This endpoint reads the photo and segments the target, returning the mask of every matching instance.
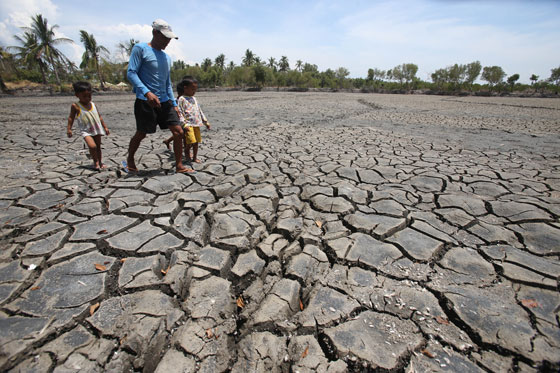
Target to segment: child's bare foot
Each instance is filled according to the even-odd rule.
[[[202,161],[201,160],[197,158],[197,159],[194,160],[195,163],[202,163]]]
[[[105,164],[101,164],[99,168],[100,169],[102,170],[107,169],[107,165]]]
[[[172,138],[171,140],[167,139],[168,140],[164,140],[163,142],[166,146],[168,150],[171,150],[170,143],[172,142]]]

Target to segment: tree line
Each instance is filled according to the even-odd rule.
[[[176,82],[186,75],[197,77],[202,88],[227,87],[258,90],[267,87],[300,89],[319,88],[334,90],[347,89],[357,89],[367,92],[403,92],[420,89],[444,93],[468,91],[499,92],[525,91],[558,93],[560,89],[560,66],[551,70],[551,76],[543,79],[534,74],[530,77],[531,85],[518,83],[520,74],[507,75],[500,66],[482,66],[478,60],[467,64],[456,64],[438,69],[431,74],[431,83],[417,78],[418,66],[413,63],[404,63],[387,70],[369,68],[365,78],[350,78],[348,69],[344,67],[319,71],[317,65],[297,60],[292,66],[286,56],[263,59],[247,49],[239,65],[232,61],[226,62],[226,55],[220,54],[213,59],[207,57],[200,63],[189,65],[180,60],[174,62],[171,71],[172,81]],[[0,46],[0,83],[5,91],[5,82],[15,82],[24,80],[50,85],[59,90],[70,90],[70,83],[77,80],[89,80],[103,90],[108,85],[126,82],[127,61],[133,46],[139,41],[131,39],[118,43],[116,54],[111,54],[105,46],[98,44],[93,34],[80,29],[80,41],[85,49],[78,67],[59,50],[60,45],[74,43],[72,39],[55,37],[55,31],[58,25],[49,26],[47,19],[38,14],[32,17],[30,26],[22,28],[23,34],[14,36],[19,45],[12,46]],[[475,83],[481,79],[485,84]]]

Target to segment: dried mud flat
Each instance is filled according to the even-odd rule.
[[[164,372],[205,371],[340,372],[349,371],[408,372],[441,371],[479,372],[556,371],[560,368],[560,100],[325,93],[239,92],[201,92],[197,95],[214,128],[204,133],[196,175],[174,174],[171,153],[161,144],[168,132],[148,136],[138,153],[139,174],[124,174],[119,168],[134,128],[131,94],[93,96],[112,133],[102,141],[107,171],[93,172],[81,138],[65,138],[66,117],[72,97],[0,97],[0,225],[0,371],[129,371]]]

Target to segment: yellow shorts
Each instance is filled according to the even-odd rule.
[[[200,128],[198,127],[186,127],[185,129],[184,127],[184,131],[186,142],[186,144],[190,144],[199,143],[201,142],[201,135]]]

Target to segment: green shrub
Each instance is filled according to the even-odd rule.
[[[26,80],[37,83],[41,83],[43,82],[41,73],[37,71],[33,70],[25,70],[21,69],[23,70],[18,70],[16,75],[17,77],[16,81],[17,80]]]

